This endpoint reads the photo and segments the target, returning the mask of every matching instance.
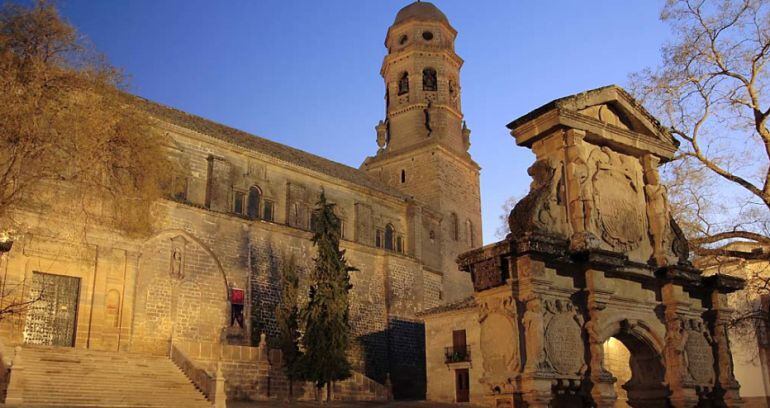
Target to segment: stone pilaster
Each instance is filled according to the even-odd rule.
[[[602,312],[606,307],[613,290],[608,284],[609,280],[605,279],[604,272],[592,269],[585,270],[587,318],[585,326],[587,336],[589,355],[589,376],[591,383],[591,396],[596,406],[601,408],[605,407],[610,408],[614,407],[617,397],[614,388],[615,379],[611,373],[607,371],[604,365],[604,343],[606,339],[600,332]]]
[[[727,304],[727,296],[714,289],[711,294],[711,308],[707,314],[707,318],[712,338],[714,343],[716,378],[715,390],[712,394],[711,398],[715,400],[720,400],[729,407],[740,406],[744,405],[739,395],[740,386],[734,375],[734,371],[733,360],[730,348],[730,342],[728,334],[728,327],[733,310],[730,309]]]
[[[664,308],[664,317],[666,328],[664,355],[665,366],[666,370],[665,377],[671,392],[669,399],[674,408],[688,408],[696,406],[698,402],[698,396],[695,389],[688,382],[687,362],[685,356],[685,345],[687,341],[687,331],[685,325],[685,314],[688,310],[688,304],[684,301],[681,287],[669,282],[663,285],[661,292]]]
[[[523,315],[525,360],[523,370],[522,389],[526,391],[522,394],[522,400],[531,408],[542,408],[549,407],[554,397],[552,389],[552,383],[553,371],[548,365],[545,354],[545,329],[544,314],[546,313],[543,295],[548,289],[548,282],[544,263],[526,255],[516,258],[516,269],[518,277],[519,297],[525,304],[525,311]]]

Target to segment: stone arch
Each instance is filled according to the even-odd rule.
[[[260,205],[262,200],[263,194],[262,189],[256,185],[252,185],[249,189],[247,197],[246,210],[246,214],[249,219],[256,219],[260,218]]]
[[[220,261],[210,248],[193,235],[185,231],[173,229],[159,232],[144,243],[137,273],[132,336],[132,351],[143,351],[161,354],[167,351],[170,343],[178,340],[187,341],[218,342],[223,328],[227,326],[228,300],[228,279]]]
[[[618,317],[603,325],[600,331],[603,343],[613,338],[623,344],[630,354],[628,364],[631,374],[630,379],[625,383],[619,385],[627,392],[628,404],[632,407],[666,407],[668,403],[669,390],[665,383],[664,337],[642,319],[627,319]]]
[[[215,264],[224,281],[225,288],[229,287],[229,280],[219,259],[207,245],[195,236],[186,231],[178,229],[168,229],[159,232],[145,241],[144,245],[146,245],[153,241],[163,238],[168,238],[176,236],[181,236],[193,242],[210,257]],[[227,288],[222,295],[227,299],[229,295]]]
[[[600,324],[600,329],[601,341],[606,341],[611,337],[615,337],[619,333],[627,333],[635,337],[649,345],[657,353],[662,356],[664,351],[665,341],[665,333],[659,331],[649,324],[643,319],[629,319],[619,314],[610,318]]]
[[[438,77],[436,69],[430,67],[426,67],[422,73],[422,82],[424,91],[438,91]]]
[[[395,238],[396,231],[392,224],[388,223],[385,228],[384,235],[384,245],[385,249],[390,250],[394,250]]]

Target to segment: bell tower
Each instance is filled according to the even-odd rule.
[[[426,208],[414,228],[423,230],[410,234],[407,245],[427,266],[443,276],[443,300],[454,300],[472,294],[472,288],[467,276],[458,271],[455,261],[458,254],[481,245],[481,224],[479,182],[479,166],[472,160],[468,150],[470,146],[470,131],[464,122],[461,107],[460,70],[464,62],[455,52],[454,43],[457,33],[444,14],[434,4],[417,1],[406,6],[399,11],[393,24],[389,27],[385,41],[387,52],[380,70],[385,83],[385,118],[376,125],[378,151],[376,155],[366,159],[361,168],[377,178],[411,196]]]

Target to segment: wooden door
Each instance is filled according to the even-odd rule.
[[[469,371],[466,367],[466,369],[455,369],[456,389],[456,402],[460,403],[463,402],[469,402]]]

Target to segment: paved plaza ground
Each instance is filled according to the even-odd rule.
[[[473,405],[463,404],[450,404],[422,401],[404,401],[382,402],[337,402],[323,405],[313,402],[295,402],[291,403],[285,402],[258,402],[231,402],[227,404],[228,408],[276,407],[315,407],[348,408],[359,407],[382,408],[435,408],[454,407],[460,405],[468,407],[473,407]]]

